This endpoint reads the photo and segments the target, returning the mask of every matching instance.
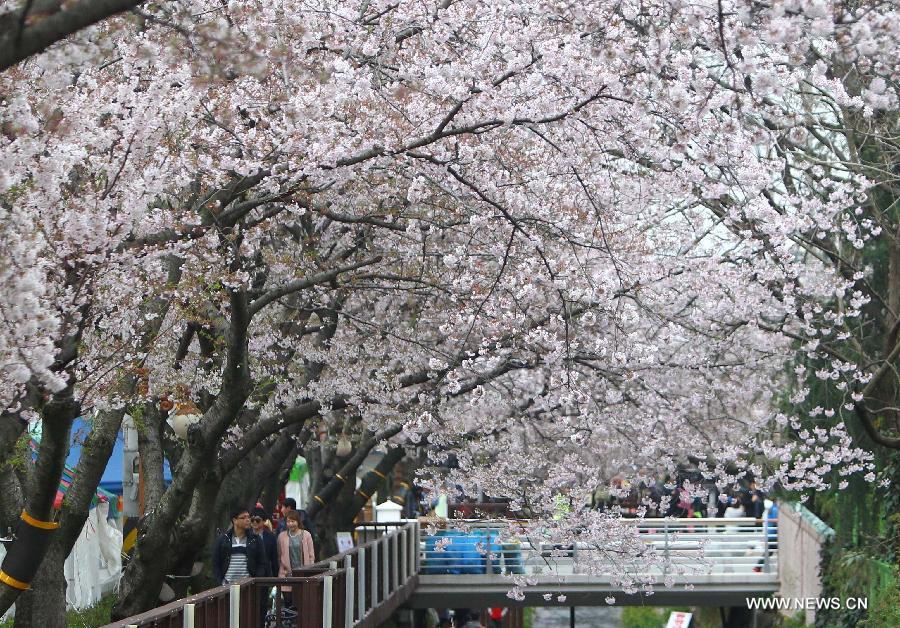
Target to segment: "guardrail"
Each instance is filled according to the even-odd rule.
[[[256,577],[246,579],[232,585],[217,587],[136,616],[108,624],[105,628],[372,628],[387,619],[411,594],[417,583],[419,556],[418,546],[419,538],[418,522],[409,522],[385,528],[352,549],[300,570],[295,570],[289,578]],[[295,616],[284,609],[280,595],[271,595],[273,591],[286,586],[290,587],[298,611]]]
[[[753,578],[758,574],[777,573],[778,545],[776,521],[757,520],[752,518],[728,519],[691,519],[647,519],[621,520],[623,524],[637,527],[632,543],[643,545],[642,558],[626,559],[610,555],[607,548],[587,543],[555,544],[546,541],[540,533],[529,536],[513,534],[517,523],[510,521],[447,521],[447,528],[422,537],[422,575],[507,574],[535,574],[551,569],[558,575],[590,574],[600,576],[606,573],[615,574],[625,568],[631,573],[664,576],[672,572],[722,576],[726,580],[732,575]]]
[[[529,536],[514,533],[528,521],[447,520],[433,535],[423,532],[418,521],[361,524],[355,528],[356,546],[324,561],[293,572],[290,578],[249,578],[230,586],[218,587],[104,627],[115,628],[374,628],[389,618],[398,607],[409,599],[421,576],[481,574],[540,574],[550,567],[556,576],[589,574],[600,581],[627,568],[629,573],[665,576],[671,569],[683,576],[686,570],[727,581],[732,577],[754,581],[756,574],[768,579],[777,570],[778,546],[776,520],[695,519],[622,519],[621,524],[635,527],[631,540],[662,561],[609,559],[606,548],[585,543],[555,544],[539,531]],[[291,618],[282,606],[281,596],[270,592],[284,586],[290,586],[300,614]]]

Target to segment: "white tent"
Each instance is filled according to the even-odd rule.
[[[122,570],[122,533],[107,518],[110,504],[104,501],[92,509],[76,543],[66,560],[64,568],[67,585],[66,595],[67,605],[72,608],[83,609],[96,604],[104,594],[113,591],[118,584]]]

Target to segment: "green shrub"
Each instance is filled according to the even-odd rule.
[[[805,612],[800,611],[789,617],[779,615],[780,621],[776,624],[781,628],[806,628],[806,619]]]
[[[861,621],[859,625],[868,628],[894,628],[900,625],[900,579],[895,579],[890,587],[880,592],[874,602],[874,606],[870,608],[866,619]]]
[[[80,611],[76,610],[69,610],[66,615],[67,619],[66,624],[68,628],[97,628],[110,623],[110,616],[112,608],[118,599],[114,595],[104,597],[96,605]],[[0,622],[0,628],[13,628],[13,620],[9,620],[4,622]]]
[[[668,609],[660,609],[652,607],[646,607],[636,606],[634,607],[624,607],[622,615],[622,624],[623,628],[664,628],[668,618]]]
[[[534,607],[526,607],[524,610],[524,616],[523,620],[524,628],[533,628],[534,614]]]

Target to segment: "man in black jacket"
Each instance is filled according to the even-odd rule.
[[[273,577],[278,577],[278,570],[277,540],[274,533],[266,527],[267,514],[264,508],[257,506],[250,511],[252,531],[261,538],[266,556],[267,574],[258,574]]]
[[[232,584],[246,577],[265,576],[268,571],[268,566],[262,540],[251,528],[249,511],[245,508],[238,508],[232,514],[232,527],[217,538],[213,551],[213,575],[216,581],[221,584]]]

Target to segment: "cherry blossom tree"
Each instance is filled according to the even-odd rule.
[[[181,553],[192,563],[209,532],[223,479],[262,451],[286,458],[317,422],[356,434],[356,452],[341,466],[343,478],[379,443],[397,460],[406,446],[427,444],[436,461],[453,452],[461,466],[444,480],[512,497],[546,529],[559,492],[586,504],[588,489],[644,467],[671,471],[689,457],[723,487],[747,473],[790,488],[812,488],[870,467],[870,456],[837,425],[776,408],[796,341],[813,354],[853,325],[866,307],[866,272],[837,264],[846,246],[865,248],[886,231],[856,213],[879,190],[893,190],[892,170],[855,157],[844,119],[859,129],[880,118],[880,158],[888,159],[895,122],[897,13],[888,3],[832,8],[821,2],[466,2],[194,2],[178,3],[178,13],[106,21],[3,74],[3,150],[0,330],[1,398],[11,421],[8,451],[39,400],[64,393],[82,410],[93,407],[97,442],[108,442],[126,409],[146,421],[141,454],[159,465],[149,478],[150,509],[122,585],[119,617],[153,606],[166,574],[185,567],[160,557]],[[634,553],[616,518],[587,513],[551,527],[556,535]],[[868,398],[897,357],[892,347],[873,361],[859,353],[840,361],[853,405]],[[180,443],[166,427],[161,405],[194,403],[203,417]],[[343,482],[320,481],[323,499],[361,506]],[[110,448],[85,457],[84,500]],[[26,496],[27,507],[49,500],[49,479]],[[162,457],[173,462],[173,483],[161,484]],[[851,87],[835,73],[848,63],[856,74]],[[47,447],[48,478],[61,452]],[[56,420],[62,443],[69,424]],[[68,533],[54,549],[65,556]]]

